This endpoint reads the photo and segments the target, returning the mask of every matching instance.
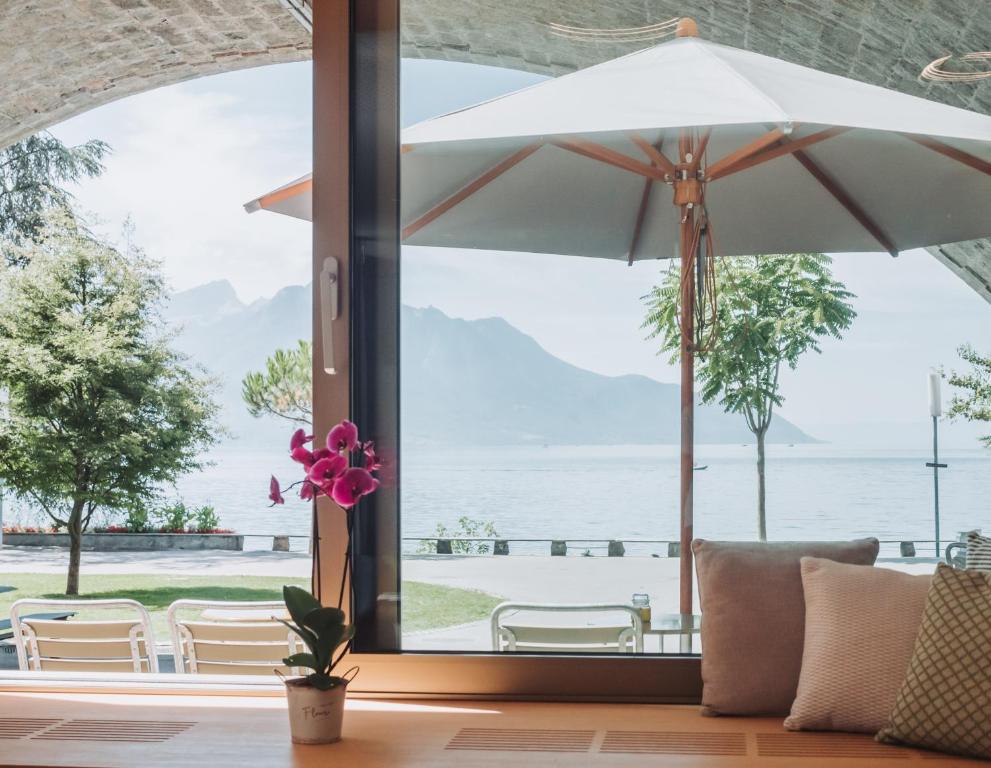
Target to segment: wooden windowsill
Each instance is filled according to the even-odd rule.
[[[519,766],[662,766],[728,768],[752,768],[756,766],[846,766],[895,768],[899,765],[971,766],[973,761],[878,745],[870,737],[835,734],[790,734],[782,730],[780,718],[702,718],[696,707],[673,705],[587,704],[502,702],[349,700],[342,743],[325,746],[294,746],[290,743],[285,700],[274,696],[241,695],[235,697],[127,694],[0,693],[0,719],[9,737],[0,742],[0,766],[85,766],[89,768],[167,768],[204,764],[217,768],[252,766],[303,768],[332,765],[359,765],[363,768],[454,767],[468,768],[503,767],[508,760]],[[63,727],[90,728],[94,734],[82,739],[58,731]],[[23,723],[26,734],[9,738],[17,723]],[[64,725],[70,721],[104,721],[98,724]]]

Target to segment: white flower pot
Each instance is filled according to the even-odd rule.
[[[341,736],[347,681],[328,690],[320,690],[310,685],[304,677],[286,681],[289,716],[292,741],[298,744],[325,744],[339,741]]]

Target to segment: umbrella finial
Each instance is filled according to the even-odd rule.
[[[683,37],[698,37],[698,30],[696,22],[692,19],[688,17],[683,17],[678,20],[676,30],[676,36],[680,38]]]

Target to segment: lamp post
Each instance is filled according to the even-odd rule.
[[[941,556],[939,490],[938,474],[940,469],[948,466],[939,462],[938,453],[938,422],[942,414],[942,404],[940,390],[940,374],[932,369],[929,374],[929,407],[933,428],[933,462],[927,462],[926,466],[933,468],[934,494],[935,549],[937,559]]]

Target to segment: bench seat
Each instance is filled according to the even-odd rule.
[[[870,736],[784,732],[780,718],[703,718],[695,706],[506,702],[349,700],[342,743],[327,746],[291,747],[285,703],[276,687],[271,695],[207,696],[112,694],[74,694],[0,692],[0,721],[10,733],[23,720],[26,735],[5,741],[3,765],[116,767],[140,765],[144,768],[193,764],[208,754],[211,768],[262,764],[268,768],[323,768],[329,765],[359,765],[363,768],[497,768],[534,766],[718,768],[792,767],[873,768],[975,766],[975,761],[876,744]]]

